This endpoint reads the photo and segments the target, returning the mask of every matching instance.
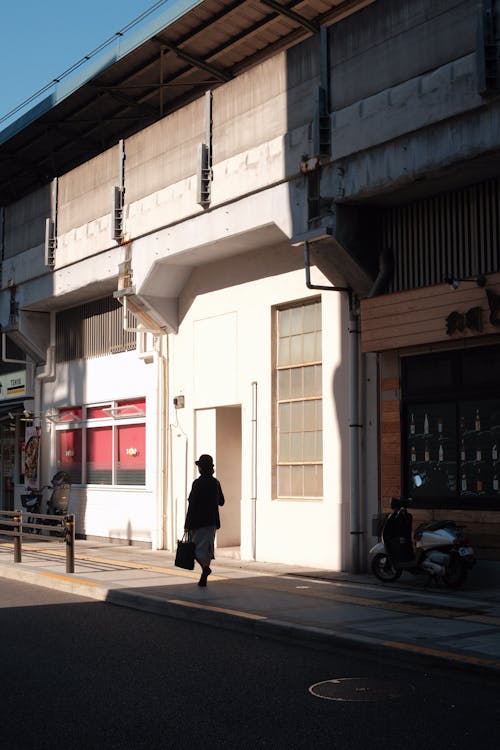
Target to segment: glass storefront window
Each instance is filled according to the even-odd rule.
[[[429,403],[408,406],[407,433],[407,463],[409,494],[413,496],[441,496],[447,497],[454,496],[456,492],[457,464],[456,445],[456,410],[454,405],[434,404]]]
[[[87,407],[86,412],[86,419],[103,419],[108,418],[108,414],[105,410],[110,408],[111,404],[105,404],[107,405],[99,406]]]
[[[404,456],[404,493],[411,497],[434,502],[445,500],[452,508],[454,501],[458,507],[476,506],[495,507],[500,501],[500,399],[497,395],[497,384],[500,378],[500,347],[493,347],[489,350],[477,349],[410,358],[402,362],[403,406],[402,416]],[[447,373],[444,381],[437,376]]]
[[[67,423],[81,421],[82,415],[82,407],[68,407],[66,408],[59,409],[59,423]]]
[[[500,447],[500,399],[465,402],[459,408],[460,419],[459,424],[460,457],[459,492],[461,496],[496,496],[500,498],[500,464],[498,459]]]
[[[116,467],[116,484],[121,485],[145,485],[145,424],[125,425],[121,424],[117,426],[115,448],[116,459],[115,463]]]
[[[101,427],[87,428],[86,433],[86,444],[87,458],[86,462],[87,484],[99,484],[112,485],[112,426],[108,427]]]
[[[57,469],[69,472],[74,484],[92,484],[114,486],[146,486],[146,399],[142,397],[97,405],[60,408],[56,431]]]
[[[67,472],[71,477],[73,483],[77,484],[81,483],[82,465],[82,431],[79,427],[78,429],[71,429],[61,430],[56,433],[57,437],[57,470]]]

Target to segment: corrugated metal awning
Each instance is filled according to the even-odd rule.
[[[318,31],[322,25],[330,25],[374,2],[367,0],[177,0],[160,15],[129,38],[120,39],[120,48],[89,62],[78,75],[56,87],[53,93],[0,133],[0,205],[7,205],[89,159],[125,138],[201,96],[205,91],[220,85],[279,51],[290,47]]]

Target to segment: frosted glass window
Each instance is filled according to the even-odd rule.
[[[322,498],[322,355],[321,302],[315,301],[277,310],[276,343],[276,424],[277,498]]]

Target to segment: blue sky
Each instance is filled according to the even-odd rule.
[[[82,3],[65,0],[10,0],[2,3],[2,13],[0,29],[0,67],[2,82],[0,90],[0,118],[59,76],[86,55],[151,8],[158,9],[144,19],[146,23],[164,10],[173,0],[161,3],[156,0],[86,0]],[[22,114],[24,110],[0,123],[0,131]],[[32,101],[28,109],[36,103]],[[139,29],[139,24],[132,31]]]

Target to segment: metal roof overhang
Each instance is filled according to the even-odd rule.
[[[90,62],[82,73],[68,81],[0,133],[0,205],[8,205],[68,171],[202,95],[206,91],[230,80],[240,73],[281,50],[286,49],[319,31],[321,25],[330,25],[370,4],[376,0],[183,0],[177,0],[160,15],[129,38],[120,41],[120,49]]]

